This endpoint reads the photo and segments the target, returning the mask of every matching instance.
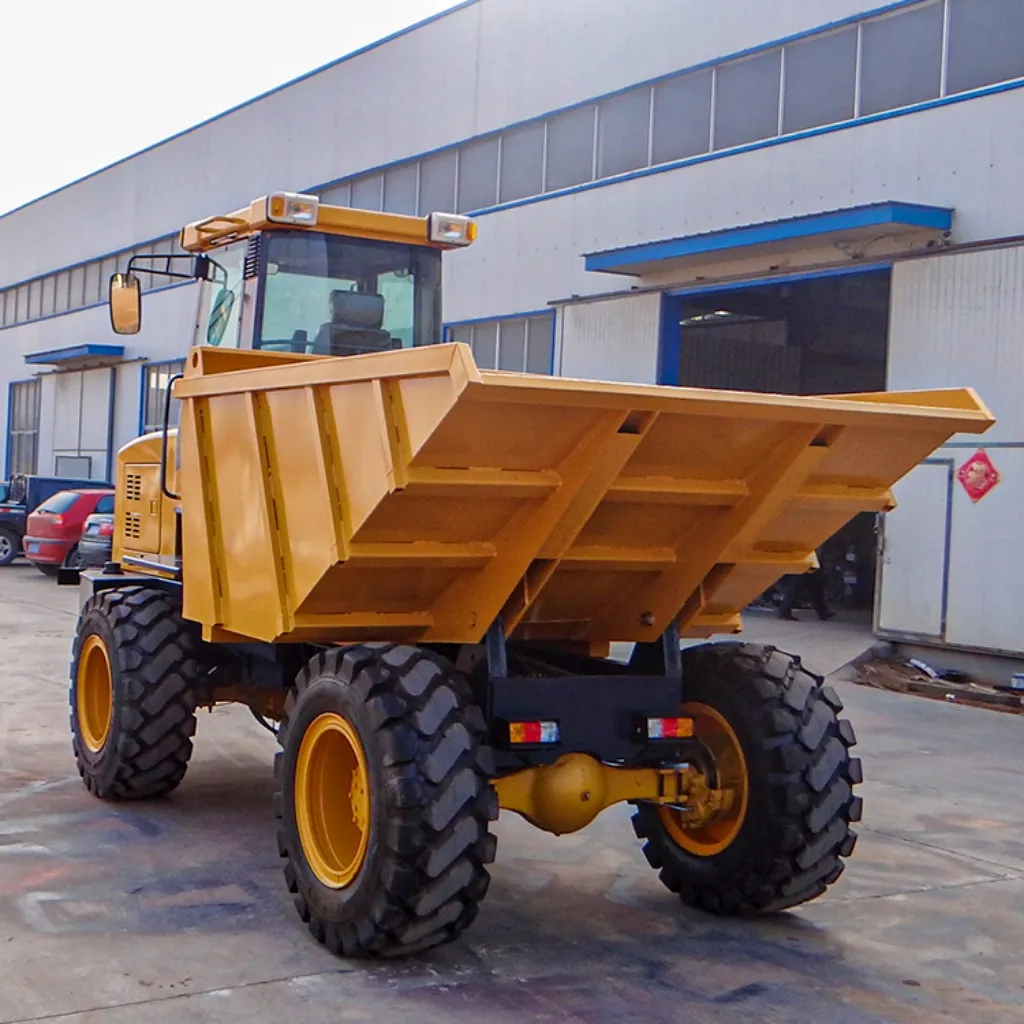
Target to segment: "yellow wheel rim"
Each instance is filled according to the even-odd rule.
[[[659,808],[659,814],[669,836],[682,848],[693,855],[707,857],[721,853],[736,839],[745,818],[749,796],[749,784],[746,760],[735,732],[723,716],[712,707],[699,703],[686,703],[680,713],[694,720],[694,735],[711,756],[715,768],[717,789],[732,790],[733,798],[731,807],[698,824],[685,821],[677,810],[666,807]]]
[[[297,759],[294,791],[297,826],[303,851],[310,868],[321,883],[335,889],[343,888],[353,881],[364,863],[369,841],[371,804],[369,775],[363,746],[353,726],[337,713],[325,713],[316,718],[303,736]]]
[[[79,658],[76,677],[76,712],[81,739],[89,751],[95,754],[102,750],[109,736],[113,712],[113,683],[110,659],[105,642],[97,634],[91,634],[85,640]]]

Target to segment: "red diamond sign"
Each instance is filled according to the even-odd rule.
[[[1000,481],[1000,475],[984,450],[979,450],[966,462],[958,469],[957,478],[973,503],[977,503],[995,487]]]

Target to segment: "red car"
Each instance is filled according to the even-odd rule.
[[[106,489],[61,490],[46,500],[28,516],[23,548],[26,558],[45,574],[56,576],[62,565],[78,567],[80,562],[77,547],[86,518],[95,512],[114,512],[114,492]]]

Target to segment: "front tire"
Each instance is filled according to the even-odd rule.
[[[464,681],[444,659],[414,647],[382,644],[331,650],[317,655],[299,675],[278,734],[282,748],[275,761],[275,805],[280,853],[286,859],[285,876],[299,913],[316,939],[336,954],[350,957],[401,956],[455,939],[472,922],[490,883],[486,865],[494,859],[495,842],[487,823],[497,817],[497,798],[489,783],[491,754],[485,744],[485,723]]]
[[[698,729],[708,735],[709,760],[734,781],[740,796],[731,815],[702,828],[688,828],[672,809],[640,804],[633,819],[636,836],[645,840],[644,853],[664,884],[687,905],[720,914],[749,914],[778,912],[818,897],[843,873],[843,859],[851,855],[857,838],[850,826],[861,818],[862,802],[852,791],[862,779],[860,760],[849,755],[856,738],[849,722],[837,716],[843,705],[834,690],[802,667],[799,660],[767,646],[711,643],[684,651],[684,713],[694,714]]]
[[[143,586],[128,586],[96,593],[82,608],[73,645],[70,697],[73,750],[80,775],[89,791],[101,799],[144,799],[160,797],[174,790],[185,776],[196,726],[194,693],[197,641],[192,629],[182,620],[177,605],[163,592]]]

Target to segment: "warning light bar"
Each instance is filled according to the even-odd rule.
[[[558,723],[554,721],[534,721],[530,722],[509,722],[509,742],[513,745],[533,745],[558,743],[560,739],[560,732]]]
[[[646,737],[650,740],[672,740],[692,737],[694,728],[693,720],[685,717],[646,718]]]

